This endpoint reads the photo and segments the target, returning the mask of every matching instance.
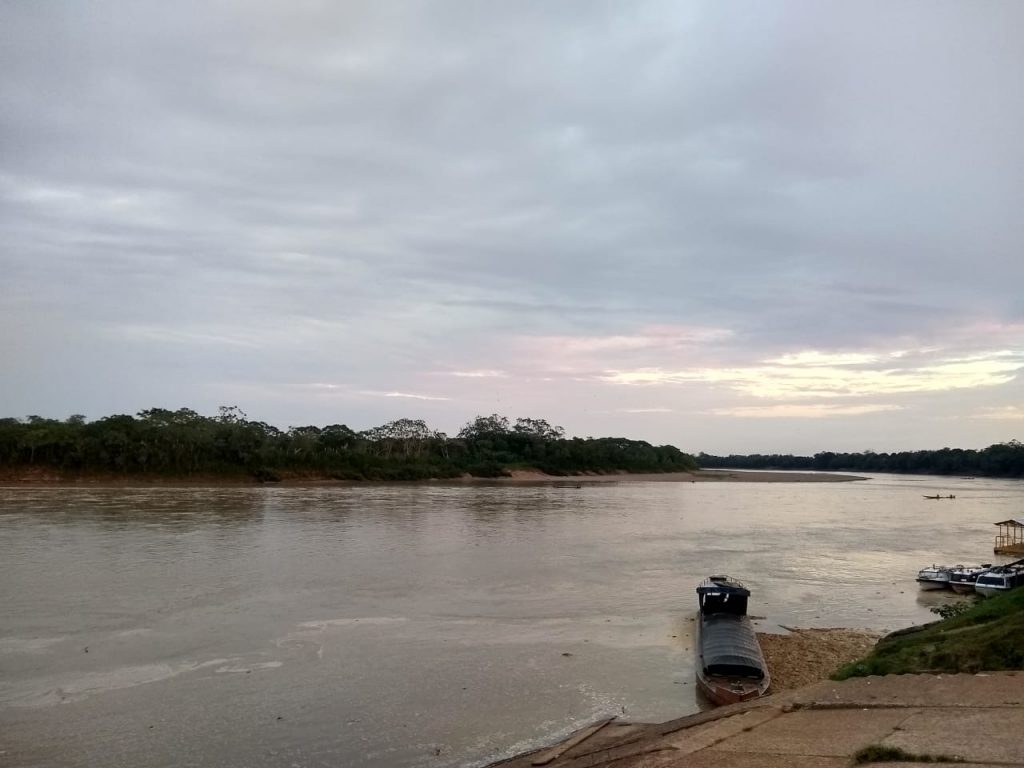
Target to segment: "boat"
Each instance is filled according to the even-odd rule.
[[[988,596],[999,594],[1024,585],[1024,560],[1019,560],[1012,563],[993,567],[985,573],[978,576],[975,585],[975,591],[981,595]]]
[[[950,587],[950,575],[956,566],[933,565],[920,570],[916,579],[921,589],[926,590],[945,589]]]
[[[986,573],[992,568],[992,564],[988,563],[977,566],[967,566],[959,565],[951,570],[949,580],[949,585],[953,590],[959,594],[967,594],[975,591],[975,583],[979,575]]]
[[[747,603],[751,592],[741,583],[722,574],[706,578],[696,589],[699,607],[697,622],[697,665],[696,674],[698,686],[712,703],[722,705],[749,700],[764,695],[770,684],[770,675],[752,624],[747,614]]]
[[[923,498],[928,499],[956,499],[955,495],[950,494],[945,496],[939,495],[923,495]]]

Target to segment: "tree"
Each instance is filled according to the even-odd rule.
[[[509,419],[496,413],[489,416],[477,416],[460,430],[457,437],[468,440],[474,440],[487,437],[502,436],[509,434]]]
[[[565,434],[565,430],[560,426],[551,426],[545,419],[517,418],[512,431],[517,434],[531,436],[546,440],[555,440],[564,438]]]

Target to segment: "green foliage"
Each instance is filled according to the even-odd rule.
[[[31,415],[25,419],[0,418],[0,467],[43,467],[65,473],[108,472],[123,474],[158,474],[167,476],[220,475],[248,476],[267,483],[289,476],[326,477],[345,480],[419,480],[462,476],[495,477],[506,475],[508,467],[536,468],[556,474],[629,471],[642,472],[690,471],[697,468],[693,458],[674,448],[618,438],[564,438],[564,430],[542,419],[520,418],[511,426],[508,418],[496,414],[475,417],[453,438],[430,428],[424,421],[402,418],[359,433],[342,424],[290,427],[287,431],[250,419],[240,408],[223,406],[215,417],[205,417],[189,409],[172,410],[153,408],[131,415],[114,415],[90,422],[78,414],[62,422]]]
[[[933,763],[960,763],[965,761],[958,756],[918,754],[908,752],[900,748],[877,744],[864,747],[854,754],[853,761],[855,765],[883,762],[910,762]]]
[[[1019,588],[1004,594],[985,599],[952,617],[913,630],[894,634],[882,639],[868,656],[840,668],[832,677],[837,680],[858,676],[929,672],[969,672],[1024,669],[1024,588]]]
[[[1024,445],[1015,439],[1007,443],[995,444],[980,451],[944,448],[939,450],[892,453],[843,453],[821,452],[812,457],[774,454],[732,455],[725,457],[701,453],[696,457],[701,468],[809,470],[821,471],[874,472],[1002,477],[1024,477]]]
[[[931,612],[937,614],[943,619],[953,618],[961,615],[970,610],[974,604],[967,600],[962,600],[931,607]]]

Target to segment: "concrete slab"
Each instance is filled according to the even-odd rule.
[[[801,689],[656,725],[612,723],[559,753],[546,768],[780,768],[847,768],[854,753],[869,744],[885,744],[923,755],[963,755],[978,768],[991,765],[1024,765],[1024,672],[971,675],[915,675],[857,679],[838,683],[827,681]],[[537,753],[503,763],[503,768],[529,768]],[[896,768],[896,763],[885,763],[883,768]]]
[[[664,768],[849,768],[850,760],[846,758],[816,756],[778,755],[743,753],[730,753],[713,750],[707,750],[679,758],[677,762],[667,764]],[[914,768],[922,768],[919,764]]]
[[[881,744],[900,748],[912,753],[935,755],[943,754],[980,762],[989,762],[1024,765],[1024,708],[978,708],[953,712],[949,710],[931,709],[917,713],[906,719],[901,728],[883,740]]]
[[[778,694],[778,705],[789,703],[799,706],[840,706],[844,705],[930,707],[983,707],[1024,705],[1024,671],[950,675],[896,675],[881,677],[854,678],[841,682],[826,681],[795,691]]]
[[[829,756],[841,757],[851,755],[864,746],[880,742],[904,722],[910,713],[903,709],[855,709],[851,710],[798,710],[767,722],[751,731],[741,733],[710,748],[719,751],[773,754]]]
[[[627,723],[613,722],[567,752],[569,756],[576,757],[586,754],[607,749],[625,743],[629,743],[636,740],[650,731],[651,726]]]
[[[766,722],[782,715],[781,710],[771,707],[764,707],[733,715],[733,716],[680,731],[662,739],[660,743],[673,748],[680,754],[689,754],[702,750],[743,733],[749,732]]]

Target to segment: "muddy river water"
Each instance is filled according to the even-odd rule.
[[[557,738],[602,715],[661,721],[695,711],[692,629],[696,583],[711,571],[735,575],[752,587],[751,609],[763,630],[782,625],[893,629],[934,618],[928,608],[950,596],[919,593],[912,577],[927,563],[990,561],[994,522],[1024,513],[1024,482],[876,476],[851,483],[726,483],[624,482],[564,488],[551,485],[366,485],[338,487],[119,488],[0,487],[0,766],[447,766],[480,764]],[[924,500],[934,493],[955,494],[956,499]]]

